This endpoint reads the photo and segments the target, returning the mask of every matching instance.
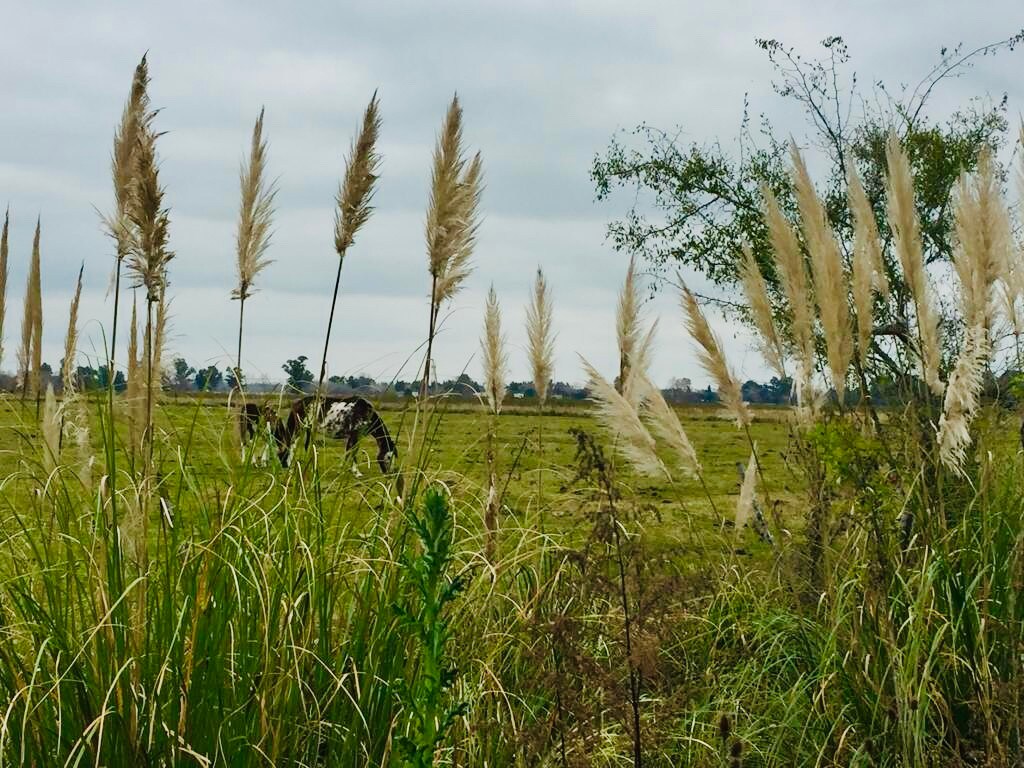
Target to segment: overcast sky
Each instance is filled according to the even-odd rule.
[[[336,262],[332,244],[332,204],[347,147],[369,96],[378,88],[383,109],[382,170],[376,209],[346,261],[329,362],[330,373],[395,377],[425,337],[428,289],[423,228],[432,146],[447,104],[456,89],[464,105],[466,143],[483,154],[487,182],[475,269],[435,347],[440,375],[480,374],[478,343],[485,289],[493,281],[503,306],[513,379],[528,378],[522,312],[537,265],[544,267],[554,291],[558,335],[556,379],[580,381],[579,352],[611,376],[617,369],[613,304],[627,261],[605,241],[606,222],[628,210],[630,195],[597,204],[587,171],[614,132],[645,122],[664,128],[680,126],[686,139],[731,142],[748,92],[752,106],[801,137],[800,115],[774,95],[757,37],[776,37],[813,54],[821,38],[844,35],[862,81],[915,82],[934,64],[939,47],[962,41],[972,46],[1005,38],[1024,24],[1020,2],[957,3],[925,2],[734,2],[336,2],[55,3],[0,1],[0,201],[12,210],[11,262],[2,369],[13,369],[32,230],[37,213],[43,221],[44,359],[56,364],[61,355],[68,303],[78,267],[84,261],[83,353],[98,356],[110,317],[111,244],[102,234],[96,213],[112,206],[108,167],[111,140],[138,58],[149,50],[152,103],[160,108],[162,175],[171,209],[171,356],[184,355],[193,365],[231,362],[237,326],[237,302],[231,302],[239,168],[259,107],[265,106],[270,168],[280,187],[270,265],[246,311],[245,367],[249,376],[279,379],[281,362],[302,353],[318,364]],[[1023,50],[984,60],[965,77],[944,86],[935,103],[937,113],[974,95],[1008,92],[1012,116],[1021,109]],[[672,294],[653,300],[648,316],[662,318],[653,374],[661,384],[678,375],[703,383]],[[766,375],[745,332],[715,318],[734,365],[748,377]],[[415,378],[415,363],[408,363],[401,377]]]

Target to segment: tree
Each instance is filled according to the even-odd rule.
[[[220,388],[223,381],[223,374],[214,364],[195,372],[194,381],[195,388],[200,391],[214,391]]]
[[[239,369],[238,374],[236,379],[236,372],[234,368],[230,368],[225,371],[224,378],[226,386],[232,390],[240,389],[243,384],[244,386],[245,378],[244,372]]]
[[[296,358],[287,360],[282,369],[287,376],[287,384],[292,388],[299,391],[304,391],[305,387],[313,381],[313,375],[306,365],[308,358],[306,355],[301,355]]]
[[[895,130],[909,155],[916,183],[918,208],[927,263],[951,259],[951,189],[962,170],[973,170],[980,148],[999,149],[1007,140],[1007,98],[976,100],[940,121],[925,110],[937,86],[969,69],[979,57],[1015,48],[1024,38],[1021,32],[1002,41],[966,51],[960,46],[941,49],[937,65],[913,88],[903,87],[894,92],[879,81],[871,94],[861,93],[855,72],[849,72],[849,54],[841,36],[823,39],[821,59],[807,58],[776,40],[757,40],[774,74],[772,85],[778,95],[796,103],[803,112],[809,129],[806,144],[821,148],[824,182],[818,185],[848,265],[851,252],[852,226],[846,203],[847,169],[857,170],[877,217],[886,252],[883,258],[896,299],[891,306],[904,318],[910,297],[889,247],[891,238],[884,199],[885,145],[889,130]],[[599,199],[608,199],[616,189],[627,188],[635,201],[624,217],[609,224],[608,233],[616,249],[643,257],[657,273],[680,265],[694,269],[719,286],[730,287],[737,282],[742,242],[750,243],[776,303],[782,296],[762,215],[761,185],[770,189],[791,219],[797,210],[787,163],[788,143],[763,113],[755,124],[746,108],[733,149],[719,143],[682,142],[682,130],[673,133],[643,124],[632,132],[640,148],[627,146],[621,135],[613,137],[603,156],[596,156],[590,173]],[[727,309],[744,313],[741,306],[715,298]],[[880,325],[899,318],[878,317]]]
[[[106,389],[110,386],[109,369],[107,365],[101,365],[98,369],[96,373],[97,382],[102,389]],[[127,386],[127,381],[123,371],[117,371],[114,377],[113,384],[114,391],[119,392],[123,392]]]
[[[173,388],[177,391],[186,391],[192,388],[192,383],[191,378],[196,372],[195,368],[189,366],[185,359],[180,357],[173,360],[173,364],[174,374],[172,382]]]

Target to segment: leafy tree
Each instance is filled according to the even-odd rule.
[[[237,380],[235,369],[230,367],[225,370],[224,378],[227,389],[234,390],[239,388],[239,383],[244,384],[245,380],[244,372],[239,369],[239,375]]]
[[[174,372],[172,385],[175,390],[181,391],[185,391],[191,388],[192,384],[191,378],[196,372],[195,368],[189,366],[185,359],[180,357],[173,360],[173,366]]]
[[[301,355],[296,358],[287,360],[282,369],[287,376],[287,382],[289,386],[297,390],[303,390],[313,379],[313,375],[306,365],[308,359],[306,355]]]
[[[97,371],[97,382],[100,388],[105,390],[110,386],[109,369],[107,365],[101,365]],[[127,381],[123,371],[116,371],[113,383],[113,387],[116,392],[123,392],[127,386]]]
[[[890,130],[896,131],[908,153],[915,177],[926,259],[929,263],[951,259],[951,187],[962,171],[974,169],[979,150],[987,146],[997,150],[1007,142],[1007,97],[977,99],[941,120],[931,116],[928,108],[931,96],[943,82],[963,74],[978,58],[1014,48],[1024,40],[1024,31],[1002,41],[966,51],[960,46],[941,49],[936,65],[915,86],[892,89],[878,81],[869,94],[861,90],[842,37],[823,39],[821,58],[807,58],[776,40],[756,40],[768,58],[775,93],[802,109],[808,129],[806,145],[822,150],[812,165],[822,168],[819,190],[847,261],[851,253],[852,227],[846,204],[847,169],[857,169],[877,216],[886,251],[884,258],[899,317],[906,317],[909,295],[892,254],[884,197],[885,142]],[[630,139],[615,135],[603,155],[596,156],[590,171],[599,200],[608,199],[616,189],[628,189],[634,202],[623,218],[611,222],[607,232],[616,249],[645,258],[656,273],[678,266],[690,267],[722,287],[737,283],[741,242],[750,242],[775,301],[782,297],[762,213],[761,185],[771,188],[788,216],[795,218],[796,206],[789,174],[788,141],[765,114],[753,121],[747,107],[733,145],[682,140],[683,130],[671,132],[644,124],[634,130]],[[716,299],[728,309],[741,310],[740,306]],[[880,324],[899,318],[881,317]]]
[[[200,391],[214,391],[220,388],[223,381],[223,374],[214,364],[195,372],[194,381],[195,388]]]

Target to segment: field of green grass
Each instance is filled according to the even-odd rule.
[[[720,408],[689,406],[676,409],[686,430],[698,450],[711,500],[694,475],[673,466],[669,453],[662,454],[672,479],[637,476],[625,462],[617,462],[617,473],[639,502],[649,507],[647,528],[654,541],[673,547],[717,539],[718,519],[732,520],[742,476],[737,465],[747,463],[751,451],[747,435],[726,418]],[[532,407],[512,406],[497,419],[499,482],[504,510],[517,524],[538,526],[537,494],[543,501],[545,522],[554,532],[573,529],[575,499],[582,489],[575,481],[576,428],[596,433],[599,428],[586,403],[554,410],[540,417]],[[222,479],[239,448],[235,414],[224,397],[167,396],[156,409],[158,464],[166,474],[175,468],[180,446],[188,450],[190,474],[202,482]],[[485,408],[461,401],[443,402],[437,409],[426,454],[420,460],[431,469],[431,478],[443,482],[457,497],[482,500],[486,492],[484,453],[488,419]],[[383,479],[375,461],[375,446],[371,438],[364,439],[353,456],[347,457],[342,443],[321,437],[314,443],[325,484],[348,499],[365,497],[367,509],[379,499]],[[767,489],[782,518],[793,517],[786,505],[799,485],[784,463],[790,431],[783,411],[767,408],[758,412],[751,429],[765,476],[772,479]],[[15,474],[40,458],[40,439],[36,425],[36,404],[10,395],[0,403],[0,477]],[[416,416],[414,403],[383,402],[380,413],[399,446],[400,457],[408,453]],[[92,403],[92,443],[97,455],[102,451],[96,401]],[[282,472],[272,453],[264,471]],[[121,441],[128,437],[124,418],[117,424]],[[299,445],[300,464],[312,461]],[[543,456],[537,442],[543,439]]]

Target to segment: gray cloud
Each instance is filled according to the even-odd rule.
[[[237,306],[227,299],[233,280],[233,239],[238,170],[257,111],[266,106],[272,172],[280,177],[279,216],[263,289],[247,307],[247,367],[275,378],[286,356],[318,356],[336,261],[332,249],[332,201],[351,134],[373,89],[380,88],[384,116],[382,181],[374,215],[346,264],[330,370],[390,377],[419,346],[425,322],[427,286],[422,231],[433,138],[452,92],[458,90],[466,108],[466,140],[484,154],[487,184],[476,270],[437,343],[441,375],[478,370],[475,355],[485,290],[493,280],[505,307],[514,378],[526,377],[522,309],[536,265],[548,271],[557,301],[559,379],[580,379],[577,351],[610,373],[615,366],[613,311],[625,260],[604,242],[605,222],[626,209],[628,197],[596,206],[587,174],[591,160],[615,131],[644,121],[667,128],[679,124],[692,140],[732,139],[746,94],[786,130],[802,131],[799,115],[771,92],[765,60],[752,39],[776,36],[810,51],[826,34],[846,35],[863,80],[913,81],[933,63],[939,46],[963,39],[970,45],[1000,39],[1022,24],[1018,8],[1008,1],[988,3],[984,15],[974,5],[930,2],[835,4],[795,2],[770,8],[756,3],[437,3],[182,3],[160,7],[119,2],[10,4],[1,41],[0,202],[11,201],[14,224],[5,367],[11,367],[32,224],[42,214],[47,360],[59,359],[68,301],[78,265],[86,264],[86,348],[100,349],[109,311],[110,244],[99,229],[97,212],[109,206],[109,144],[137,57],[150,50],[153,101],[159,106],[164,180],[172,210],[174,326],[171,348],[197,363],[229,361]],[[702,382],[672,296],[662,294],[648,308],[662,319],[655,377],[686,375]],[[1016,90],[1019,54],[990,59],[937,93],[935,111],[948,110],[975,94]],[[715,319],[736,366],[749,375],[765,375],[745,331]]]

